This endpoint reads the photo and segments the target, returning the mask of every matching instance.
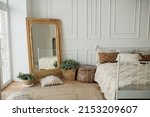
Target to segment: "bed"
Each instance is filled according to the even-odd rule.
[[[97,69],[95,75],[95,80],[99,85],[101,87],[101,91],[103,92],[106,99],[146,99],[150,99],[150,62],[148,61],[139,61],[139,63],[138,64],[134,62],[123,62],[119,60],[121,58],[119,58],[117,62],[110,63],[108,62],[101,64],[97,64]],[[139,50],[139,48],[128,48],[128,50],[134,50],[134,51],[138,49],[139,52],[141,52],[141,50]],[[113,52],[117,50],[117,48],[113,48]],[[144,50],[145,52],[145,48],[141,48]],[[111,51],[110,50],[112,51],[112,49],[108,50]],[[121,49],[124,50],[126,49]],[[109,53],[108,51],[106,52]],[[121,53],[120,51],[119,53]]]
[[[37,53],[38,57],[39,69],[48,69],[52,68],[50,69],[55,68],[54,64],[57,60],[57,56],[55,54],[55,50],[49,49],[45,49],[37,48],[38,55]]]

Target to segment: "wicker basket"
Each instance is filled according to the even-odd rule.
[[[96,70],[96,66],[92,65],[83,65],[79,67],[77,75],[77,80],[84,82],[91,83],[95,82],[94,81],[95,74]]]
[[[62,70],[63,75],[66,80],[75,80],[76,73],[76,69],[71,69],[69,70]]]

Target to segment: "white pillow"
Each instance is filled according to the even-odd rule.
[[[63,84],[63,81],[59,78],[57,76],[51,75],[53,76],[48,76],[44,78],[40,79],[40,82],[43,87],[48,86],[58,85]]]
[[[118,62],[120,59],[120,62],[123,62],[136,64],[140,64],[140,61],[139,61],[141,58],[139,54],[118,54],[117,59]]]

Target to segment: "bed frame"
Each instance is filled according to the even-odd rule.
[[[142,99],[142,100],[145,99],[150,99],[150,87],[149,89],[150,85],[147,89],[147,85],[144,83],[149,79],[146,78],[150,77],[150,76],[147,76],[146,71],[149,71],[150,69],[147,69],[148,66],[150,66],[150,61],[142,61],[139,63],[146,65],[146,69],[144,69],[144,75],[143,73],[144,77],[144,81],[146,81],[143,83],[144,89],[142,90],[138,90],[138,88],[136,90],[134,89],[135,90],[129,89],[127,90],[123,88],[121,89],[119,89],[119,81],[120,73],[119,75],[120,71],[120,65],[125,63],[121,63],[119,60],[117,70],[117,78],[116,93],[116,100],[123,99],[131,99],[129,100],[134,99],[139,99],[137,100]],[[139,69],[138,71],[138,78],[139,76]],[[136,87],[139,87],[138,85],[140,84],[137,84]],[[131,70],[131,75],[132,73],[132,68]],[[131,62],[130,64],[132,65]],[[132,75],[131,76],[132,78]]]
[[[119,75],[120,68],[120,64],[121,64],[119,60],[118,64],[117,73],[117,83],[116,87],[115,98],[116,100],[121,99],[150,99],[150,89],[148,90],[120,90],[119,87],[119,79],[120,75],[119,77],[120,73]],[[98,53],[104,50],[105,51],[111,51],[120,52],[118,53],[123,52],[123,53],[126,52],[124,53],[129,52],[134,52],[132,51],[137,52],[150,52],[150,47],[103,47],[99,45],[98,46],[97,44],[95,49],[97,53]],[[142,63],[146,64],[147,66],[149,65],[150,67],[150,61],[143,61]],[[99,58],[97,55],[96,59],[98,59],[95,61],[99,63]],[[145,76],[145,80],[147,80],[147,77],[150,77],[150,76],[147,76],[146,77],[146,73]],[[148,70],[150,70],[149,68]],[[146,88],[146,85],[145,86]]]
[[[41,58],[46,57],[52,57],[55,52],[56,54],[56,49],[47,49],[37,48],[37,56],[38,62],[39,62]],[[40,67],[38,66],[39,71],[40,69]]]

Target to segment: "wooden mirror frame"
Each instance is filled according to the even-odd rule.
[[[56,25],[56,46],[57,50],[56,48],[57,58],[57,67],[58,69],[61,63],[62,58],[61,57],[61,24],[60,19],[56,19],[40,18],[31,18],[27,17],[26,19],[27,35],[27,40],[28,50],[29,66],[30,73],[34,73],[35,72],[34,69],[34,59],[33,46],[32,31],[32,24],[51,24]]]

